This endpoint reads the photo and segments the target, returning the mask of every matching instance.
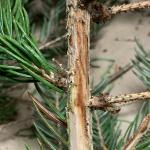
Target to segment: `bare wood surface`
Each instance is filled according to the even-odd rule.
[[[68,126],[69,130],[70,148],[72,150],[93,150],[92,145],[91,122],[92,124],[91,118],[91,114],[89,108],[86,107],[86,103],[88,102],[90,97],[89,82],[89,45],[90,23],[90,16],[87,10],[83,9],[81,9],[78,4],[81,1],[77,0],[68,0],[67,11],[68,15],[68,19],[67,24],[69,37],[68,35],[68,56],[69,60],[68,61],[70,72],[70,86],[69,90],[70,94],[69,96],[70,98],[68,106]]]

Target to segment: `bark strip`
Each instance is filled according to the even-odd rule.
[[[70,75],[69,79],[70,81],[69,96],[70,98],[68,106],[68,123],[70,143],[70,149],[73,150],[92,150],[91,125],[89,124],[93,121],[91,121],[91,114],[89,108],[85,106],[88,102],[90,97],[89,86],[89,45],[90,23],[90,16],[87,10],[83,9],[79,6],[80,1],[78,0],[67,0],[67,7],[68,19],[67,23],[68,31],[68,62]]]

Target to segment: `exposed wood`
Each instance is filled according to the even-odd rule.
[[[91,122],[92,124],[91,118],[91,114],[89,108],[85,106],[88,102],[90,97],[89,82],[89,45],[90,23],[90,16],[87,10],[83,9],[79,6],[79,0],[68,0],[67,3],[67,7],[68,19],[67,23],[68,31],[68,63],[70,75],[69,80],[70,80],[69,97],[70,98],[68,106],[68,125],[70,144],[70,149],[73,150],[92,150],[92,143]]]

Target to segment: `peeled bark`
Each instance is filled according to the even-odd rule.
[[[68,125],[70,144],[70,149],[73,150],[90,150],[92,149],[92,145],[91,122],[91,115],[90,110],[86,106],[89,101],[90,97],[89,86],[89,45],[90,23],[90,17],[88,11],[80,7],[79,6],[79,0],[68,0],[67,3],[67,7],[68,19],[67,23],[68,31],[68,61],[70,73],[70,79],[69,77],[70,82],[69,95],[70,99],[68,105]]]

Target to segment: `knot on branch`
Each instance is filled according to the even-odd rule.
[[[78,6],[83,9],[86,9],[90,3],[91,3],[96,0],[79,0],[78,2]]]
[[[80,9],[84,9],[87,10],[90,14],[93,21],[94,22],[98,23],[100,22],[104,22],[110,19],[111,19],[111,12],[108,6],[107,8],[106,6],[101,4],[100,2],[96,2],[95,0],[81,0],[78,2],[78,6]]]
[[[120,107],[116,106],[113,104],[109,103],[109,100],[110,98],[108,94],[100,94],[100,95],[96,97],[92,97],[89,103],[88,107],[92,108],[90,109],[94,109],[97,110],[98,109],[110,112],[114,114],[118,113],[120,111]]]
[[[93,21],[94,22],[98,23],[101,22],[106,22],[106,21],[111,19],[112,17],[113,16],[114,16],[123,12],[126,12],[138,10],[148,8],[150,8],[150,2],[149,0],[137,2],[132,3],[128,4],[119,5],[119,6],[108,7],[104,5],[99,2],[97,2],[94,0],[80,0],[78,4],[78,5],[81,9],[85,9],[88,10],[90,14]]]
[[[111,9],[110,9],[104,5],[100,4],[102,3],[96,2],[91,3],[88,7],[88,10],[90,14],[93,21],[94,22],[98,23],[103,22],[104,22],[111,19]]]

